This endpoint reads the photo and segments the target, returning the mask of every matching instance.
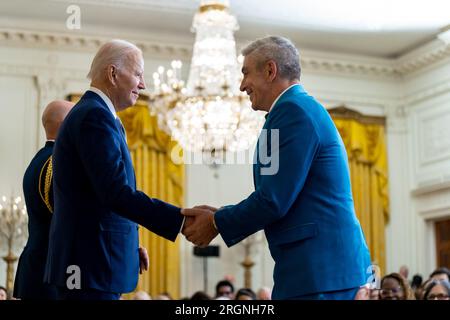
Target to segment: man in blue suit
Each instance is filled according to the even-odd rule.
[[[44,147],[39,150],[31,161],[25,172],[23,180],[23,191],[27,209],[28,219],[28,233],[29,235],[26,246],[20,256],[14,283],[13,297],[24,300],[51,300],[56,298],[55,288],[44,283],[43,279],[46,261],[49,237],[48,235],[53,211],[52,164],[51,158],[55,141],[60,126],[71,109],[74,104],[68,101],[56,100],[47,105],[42,115],[42,124],[44,128],[47,140]]]
[[[266,37],[252,43],[244,49],[243,78],[240,89],[249,95],[253,109],[267,111],[266,121],[258,141],[254,171],[255,190],[248,198],[237,204],[216,209],[206,206],[189,209],[183,209],[182,213],[194,222],[183,231],[187,239],[201,246],[207,245],[219,232],[227,246],[231,246],[264,228],[272,256],[275,261],[273,299],[353,299],[360,286],[364,284],[369,276],[366,271],[370,264],[370,256],[363,233],[354,211],[347,156],[341,137],[327,111],[320,103],[307,93],[299,82],[300,74],[300,58],[297,50],[289,40],[281,37]]]
[[[136,181],[123,127],[116,113],[136,103],[140,90],[145,89],[143,76],[144,64],[141,50],[131,43],[121,40],[112,40],[101,47],[94,58],[88,76],[91,80],[91,87],[82,97],[68,115],[60,130],[55,146],[53,160],[54,184],[54,214],[51,225],[45,280],[57,287],[58,299],[76,299],[119,300],[120,294],[134,290],[138,280],[138,272],[148,268],[148,256],[145,250],[139,249],[138,236],[138,224],[167,239],[174,241],[182,227],[184,219],[179,208],[159,200],[150,198],[141,191],[136,190]]]

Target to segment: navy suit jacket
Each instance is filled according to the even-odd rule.
[[[355,288],[365,283],[369,275],[365,273],[370,264],[370,256],[361,227],[355,215],[351,189],[347,154],[341,138],[331,118],[325,108],[305,91],[301,85],[297,85],[284,92],[268,115],[258,142],[256,161],[254,168],[255,191],[246,199],[236,205],[227,206],[216,212],[215,220],[221,235],[227,245],[232,246],[259,230],[264,229],[272,256],[275,261],[273,299],[288,299],[310,294]],[[263,152],[258,152],[259,147]]]
[[[56,293],[54,288],[43,282],[49,238],[49,231],[52,215],[52,213],[45,203],[45,182],[49,168],[49,164],[53,150],[54,142],[48,140],[44,147],[39,150],[30,163],[25,172],[23,180],[23,190],[28,216],[28,238],[27,243],[19,259],[14,285],[14,291],[13,296],[24,300],[29,299],[37,300],[56,299]],[[53,204],[51,176],[49,176],[48,200],[50,205]]]
[[[181,227],[183,219],[179,208],[159,200],[150,198],[142,192],[137,190],[134,171],[123,131],[120,122],[116,120],[104,101],[95,92],[87,91],[69,113],[60,129],[55,146],[53,160],[54,182],[54,201],[55,209],[50,230],[50,238],[45,277],[45,281],[65,288],[67,278],[75,273],[68,268],[72,265],[77,266],[81,272],[81,289],[95,289],[107,292],[118,293],[130,292],[135,289],[138,279],[139,264],[138,247],[138,224],[167,239],[175,241]]]

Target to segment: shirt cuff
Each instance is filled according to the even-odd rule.
[[[187,216],[183,216],[183,219],[179,233],[181,233],[183,229],[186,217]]]

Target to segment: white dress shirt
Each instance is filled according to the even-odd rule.
[[[275,99],[270,108],[268,112],[269,114],[270,112],[280,98],[284,93],[294,86],[300,85],[298,84],[300,83],[296,83],[292,85],[287,88]]]

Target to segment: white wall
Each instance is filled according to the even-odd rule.
[[[399,159],[394,163],[390,163],[391,168],[396,166],[396,174],[402,175],[403,189],[400,200],[393,198],[391,189],[391,201],[396,201],[397,207],[391,207],[393,218],[388,228],[387,233],[389,237],[388,254],[388,266],[391,271],[397,271],[402,264],[410,266],[410,274],[420,273],[426,277],[436,268],[436,252],[434,226],[434,222],[441,219],[450,219],[450,125],[450,59],[446,58],[418,72],[412,73],[404,78],[404,88],[403,107],[404,113],[404,131],[407,135],[402,135],[401,142],[392,145],[405,150],[407,156]],[[437,40],[430,45],[437,47],[442,46]],[[390,184],[399,182],[391,179]]]
[[[387,272],[397,271],[400,265],[406,263],[411,267],[411,272],[427,273],[434,267],[432,258],[433,246],[429,243],[433,235],[429,220],[447,215],[450,207],[447,184],[450,175],[449,154],[448,110],[450,106],[450,97],[447,86],[450,62],[444,61],[437,66],[402,75],[397,72],[392,61],[305,51],[302,54],[302,81],[306,89],[328,108],[344,105],[369,115],[386,115],[388,122],[387,133],[391,210],[391,220],[386,232],[387,240]],[[62,98],[71,93],[84,91],[89,86],[85,77],[96,47],[69,41],[69,45],[60,46],[38,41],[32,44],[26,41],[0,42],[0,148],[2,156],[0,170],[0,193],[21,192],[21,180],[25,168],[35,152],[43,144],[44,138],[39,120],[42,109],[51,99]],[[240,165],[222,166],[215,172],[205,165],[186,165],[186,205],[207,204],[217,206],[236,203],[248,196],[253,190],[251,165]],[[215,283],[228,274],[236,276],[236,287],[243,286],[243,268],[239,265],[243,258],[242,246],[238,245],[227,249],[219,236],[213,243],[221,246],[221,257],[208,259],[208,292],[213,295]],[[192,246],[183,240],[181,244],[182,295],[185,296],[203,288],[202,260],[192,255]],[[167,63],[184,52],[183,58],[186,67],[189,61],[189,51],[184,48],[164,51],[164,40],[159,44],[151,44],[144,53],[146,65],[146,79],[149,86],[152,73],[160,63]],[[273,262],[263,240],[254,250],[253,285],[255,289],[264,285],[272,286]],[[0,286],[5,283],[5,264],[0,260]]]

